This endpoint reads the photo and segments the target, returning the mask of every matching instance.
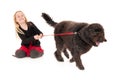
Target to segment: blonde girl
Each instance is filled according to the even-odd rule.
[[[35,58],[39,57],[43,55],[43,49],[41,48],[39,39],[41,39],[43,35],[43,33],[35,26],[33,22],[28,22],[27,19],[22,11],[16,11],[14,15],[14,20],[16,32],[22,41],[21,42],[21,46],[20,48],[16,50],[15,55],[15,57],[19,58],[28,57]]]

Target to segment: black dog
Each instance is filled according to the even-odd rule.
[[[68,59],[69,57],[68,53],[66,49],[67,49],[71,52],[72,58],[70,61],[71,62],[75,61],[76,63],[76,65],[79,69],[84,70],[84,66],[83,65],[80,56],[81,58],[81,55],[89,51],[92,47],[93,46],[98,46],[100,42],[101,43],[107,40],[105,39],[104,34],[104,30],[102,26],[103,25],[101,25],[97,23],[90,24],[86,23],[81,23],[70,21],[63,21],[59,23],[53,21],[49,15],[45,13],[42,13],[42,17],[46,20],[47,23],[55,28],[54,33],[55,34],[62,34],[60,33],[64,34],[69,32],[73,32],[75,34],[60,36],[55,36],[56,47],[57,49],[54,54],[55,54],[56,59],[59,61],[64,61],[61,55],[61,52],[63,52]]]

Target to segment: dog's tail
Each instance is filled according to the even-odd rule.
[[[42,16],[48,24],[54,27],[56,27],[54,26],[58,23],[56,22],[54,22],[51,17],[47,14],[46,13],[42,13]]]

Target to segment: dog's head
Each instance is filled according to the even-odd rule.
[[[106,43],[107,40],[105,38],[104,30],[102,26],[103,25],[101,25],[97,23],[95,23],[88,25],[87,28],[85,28],[82,32],[83,35],[82,36],[87,43],[94,46],[97,46],[101,43],[105,41]]]

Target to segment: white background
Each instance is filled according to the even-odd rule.
[[[53,80],[120,80],[120,53],[119,48],[120,42],[120,35],[119,37],[120,31],[119,29],[120,25],[120,17],[119,0],[0,0],[0,80]],[[13,20],[13,16],[16,11],[17,11],[20,10],[24,12],[28,20],[34,22],[35,25],[45,34],[53,34],[54,29],[47,24],[46,23],[42,18],[41,15],[42,12],[46,12],[48,14],[57,22],[59,22],[63,20],[70,20],[80,22],[96,23],[97,22],[103,25],[103,26],[105,30],[105,36],[107,40],[107,42],[100,44],[99,47],[94,47],[87,53],[82,56],[82,60],[85,68],[83,71],[78,69],[75,65],[75,63],[69,63],[69,60],[64,57],[64,62],[62,63],[57,61],[54,56],[54,51],[56,50],[53,36],[45,37],[44,37],[39,41],[41,41],[41,45],[44,50],[44,55],[40,58],[35,59],[27,58],[19,59],[12,56],[14,54],[15,50],[19,48],[20,46],[21,41],[18,39],[16,39],[15,32],[15,28]]]

